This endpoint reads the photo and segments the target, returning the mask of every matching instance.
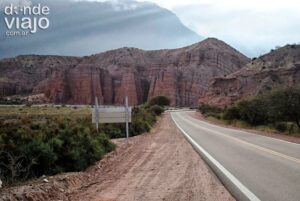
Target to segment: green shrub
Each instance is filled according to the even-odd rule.
[[[274,128],[280,132],[286,132],[288,127],[287,128],[287,123],[285,122],[275,122],[274,124]]]
[[[201,104],[203,105],[200,105],[198,109],[199,109],[199,110],[202,114],[207,115],[209,112],[210,116],[212,113],[216,113],[217,114],[222,112],[223,110],[221,108],[214,106],[205,104]]]
[[[100,130],[110,137],[111,138],[121,138],[125,137],[125,125],[123,124],[106,124],[104,125],[100,125]]]
[[[271,106],[273,106],[269,109],[272,111],[272,115],[275,117],[274,120],[280,120],[291,121],[295,122],[299,129],[300,127],[300,88],[289,88],[282,90],[278,90],[270,94],[269,98],[271,101]]]
[[[145,132],[149,132],[151,127],[156,121],[156,116],[149,108],[147,109],[144,107],[135,107],[133,110],[132,118],[132,122],[130,126],[132,135],[137,135]]]
[[[221,119],[221,113],[217,113],[210,112],[206,113],[205,117],[206,116],[207,117],[212,117],[217,119]]]
[[[150,109],[154,114],[158,116],[162,114],[164,112],[164,108],[158,105],[154,105],[150,107]]]
[[[227,108],[224,110],[223,119],[228,120],[240,119],[240,113],[238,107],[234,106]]]
[[[243,120],[251,124],[252,125],[260,125],[265,124],[269,122],[268,100],[267,100],[263,98],[259,97],[251,100],[246,100],[240,101],[237,105],[237,109],[238,109],[241,120]]]
[[[77,171],[83,170],[97,161],[102,158],[104,154],[113,150],[114,146],[109,140],[104,133],[97,134],[89,118],[76,118],[68,119],[61,117],[48,117],[43,121],[28,117],[17,121],[13,121],[6,123],[0,122],[0,178],[7,183],[12,183],[25,180],[29,178],[40,176],[44,174],[49,175],[55,174],[60,172]]]
[[[290,88],[273,91],[267,94],[263,95],[250,99],[241,101],[237,103],[233,106],[228,108],[224,111],[223,118],[226,120],[231,120],[235,119],[242,120],[252,125],[262,125],[273,124],[274,128],[282,132],[293,130],[294,133],[295,129],[291,129],[283,122],[294,122],[300,129],[300,88],[293,87],[295,88]],[[209,111],[212,109],[205,107],[201,109],[205,112]]]
[[[62,172],[77,171],[83,170],[103,157],[105,153],[112,150],[116,147],[110,142],[109,138],[116,138],[125,137],[125,123],[115,124],[99,124],[99,133],[97,133],[94,125],[91,120],[91,115],[87,113],[76,115],[63,114],[70,110],[75,110],[71,108],[47,108],[23,107],[22,116],[19,110],[17,114],[12,112],[13,115],[5,116],[0,116],[0,178],[7,184],[16,182],[43,175],[51,175]],[[129,124],[130,136],[138,135],[149,131],[156,121],[158,116],[163,112],[163,107],[156,105],[150,107],[142,106],[133,108],[132,115],[132,122]],[[80,108],[75,111],[80,112]],[[57,115],[58,112],[63,115]]]
[[[162,107],[167,106],[171,105],[170,104],[170,99],[168,97],[162,96],[157,96],[153,98],[149,101],[148,105],[151,106],[157,105]]]

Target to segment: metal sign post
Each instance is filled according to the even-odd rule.
[[[128,102],[128,96],[126,96],[125,99],[125,116],[126,120],[125,118],[126,124],[126,137],[128,140],[129,136],[129,117]]]
[[[99,113],[98,104],[98,100],[96,96],[95,101],[95,112],[96,126],[97,134],[99,131]]]

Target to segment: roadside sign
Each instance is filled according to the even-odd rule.
[[[92,123],[96,123],[97,132],[99,127],[99,123],[126,123],[126,136],[128,139],[129,135],[129,124],[132,120],[132,108],[128,106],[128,97],[125,97],[125,106],[110,106],[112,107],[105,106],[107,107],[102,106],[98,107],[98,100],[96,96],[95,102],[95,106],[92,110]]]
[[[115,107],[111,108],[98,108],[98,118],[97,115],[96,109],[95,107],[92,111],[92,122],[95,123],[96,123],[98,119],[98,123],[125,123],[126,121],[126,114],[125,107]],[[128,117],[128,122],[131,122],[131,108],[129,108],[128,111],[129,112]]]

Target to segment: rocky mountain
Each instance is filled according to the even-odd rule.
[[[256,59],[254,59],[244,67],[237,71],[229,75],[212,79],[210,83],[208,91],[199,98],[199,103],[205,103],[220,106],[224,106],[229,105],[238,100],[243,98],[262,94],[273,89],[298,85],[300,84],[300,45],[288,45],[273,51]]]
[[[65,0],[25,0],[33,5],[40,5],[50,7],[50,13],[47,17],[50,23],[50,27],[45,30],[39,30],[35,33],[25,37],[15,36],[6,36],[7,27],[4,20],[5,16],[4,12],[0,12],[0,30],[0,53],[0,58],[6,58],[24,54],[62,55],[82,56],[122,47],[135,47],[145,49],[177,48],[192,44],[204,39],[183,25],[176,15],[170,11],[160,7],[153,3],[130,0],[85,1]],[[4,6],[23,1],[19,0],[1,0],[0,5],[0,9],[4,11]]]
[[[212,38],[203,41],[187,47],[177,49],[146,51],[134,48],[122,48],[90,56],[80,57],[40,56],[35,55],[21,56],[10,59],[4,59],[0,61],[0,97],[16,95],[42,95],[47,101],[57,103],[82,104],[90,104],[94,102],[94,98],[96,95],[102,104],[122,104],[125,96],[128,95],[130,105],[136,105],[144,102],[153,96],[162,95],[168,96],[171,100],[172,105],[189,106],[198,104],[199,97],[204,94],[208,89],[210,80],[214,77],[221,76],[226,76],[240,69],[250,61],[247,57],[243,55],[223,42]]]

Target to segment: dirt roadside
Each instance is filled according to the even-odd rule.
[[[6,190],[6,192],[12,195],[10,200],[14,200],[18,197],[24,200],[59,200],[82,201],[155,201],[159,200],[170,201],[218,201],[235,200],[211,171],[209,168],[192,147],[184,138],[170,118],[170,114],[166,113],[157,125],[152,129],[151,133],[131,138],[128,144],[123,140],[117,140],[118,147],[117,150],[109,154],[97,164],[91,167],[84,172],[64,174],[49,178],[49,183],[40,182],[22,187]]]

